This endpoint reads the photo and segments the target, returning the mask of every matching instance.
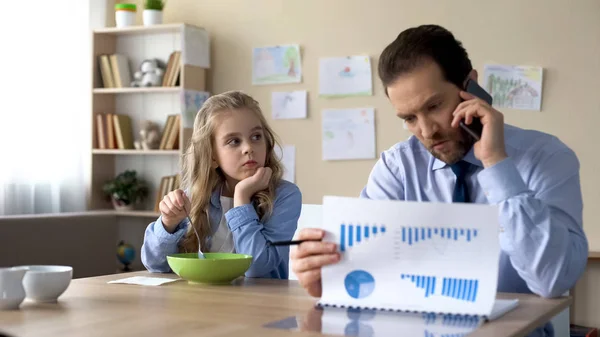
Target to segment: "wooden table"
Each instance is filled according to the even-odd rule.
[[[177,278],[172,274],[150,274],[146,272],[135,272],[74,280],[58,302],[53,304],[37,304],[25,300],[18,311],[0,311],[0,331],[16,337],[37,336],[165,336],[169,335],[178,336],[319,336],[318,332],[297,332],[263,327],[268,323],[291,317],[313,317],[315,300],[308,296],[296,281],[287,281],[264,279],[238,279],[230,286],[191,285],[184,281],[178,281],[157,286],[147,286],[120,284],[107,284],[107,281],[133,276],[147,276]],[[497,320],[483,325],[468,336],[523,336],[549,320],[571,303],[571,298],[545,299],[533,295],[517,294],[500,294],[498,298],[519,298],[520,306]]]
[[[588,258],[588,260],[592,260],[592,261],[596,260],[600,260],[600,252],[596,251],[589,251]]]

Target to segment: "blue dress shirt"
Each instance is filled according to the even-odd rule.
[[[498,292],[534,293],[544,297],[554,297],[562,295],[573,287],[586,267],[588,252],[588,242],[582,226],[582,212],[583,206],[579,174],[579,162],[574,152],[557,138],[541,132],[505,125],[505,145],[508,158],[486,169],[475,157],[472,148],[463,159],[472,164],[472,172],[466,179],[471,203],[498,204],[501,230],[499,237],[501,250],[499,265]],[[370,175],[366,186],[361,192],[361,197],[373,199],[386,199],[430,202],[451,202],[456,178],[449,165],[432,156],[416,137],[412,136],[407,141],[399,143],[382,153]],[[551,323],[534,331],[534,336],[554,335]]]

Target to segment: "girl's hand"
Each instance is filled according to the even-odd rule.
[[[167,194],[159,204],[159,209],[161,213],[162,221],[164,227],[167,232],[173,233],[180,222],[184,220],[187,216],[186,209],[188,212],[191,208],[191,204],[189,199],[181,189],[177,189]]]
[[[271,168],[267,167],[261,167],[256,170],[255,174],[249,177],[244,179],[238,183],[235,187],[234,198],[234,208],[245,204],[249,204],[252,196],[257,192],[263,190],[267,188],[272,174]]]

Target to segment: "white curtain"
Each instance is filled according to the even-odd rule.
[[[73,0],[51,2],[38,0],[25,3],[18,1],[3,1],[0,23],[0,122],[0,215],[68,212],[86,210],[86,182],[89,169],[91,141],[91,43],[89,1]]]

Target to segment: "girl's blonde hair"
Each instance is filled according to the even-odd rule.
[[[190,142],[182,158],[182,186],[188,190],[188,196],[191,201],[190,217],[197,230],[204,251],[207,246],[207,239],[212,233],[209,217],[209,211],[212,193],[218,187],[225,182],[225,176],[221,169],[212,167],[214,155],[213,149],[215,141],[214,135],[217,124],[217,117],[223,112],[242,109],[254,114],[260,121],[262,125],[267,149],[265,167],[271,168],[272,175],[267,188],[253,195],[252,202],[261,221],[272,214],[276,189],[281,179],[283,172],[282,166],[274,151],[275,145],[279,145],[277,138],[264,117],[258,102],[250,96],[239,91],[229,91],[224,93],[210,97],[203,105],[196,116]],[[198,240],[190,225],[179,247],[180,252],[198,252]]]

